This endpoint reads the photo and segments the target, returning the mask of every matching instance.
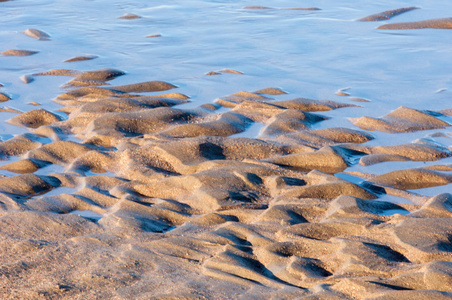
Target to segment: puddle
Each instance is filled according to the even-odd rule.
[[[384,162],[368,166],[364,166],[357,164],[348,168],[343,172],[359,172],[380,175],[394,171],[407,169],[414,168],[424,168],[429,166],[442,165],[452,165],[452,156],[447,158],[442,159],[435,161],[392,161]],[[442,173],[451,175],[451,172],[442,172]]]
[[[33,173],[36,175],[48,175],[54,173],[64,173],[64,167],[58,164],[51,164],[50,162],[50,164],[42,168]]]
[[[85,176],[104,176],[115,177],[116,175],[115,173],[108,171],[100,173],[96,173],[89,170],[90,171],[85,171],[83,172]]]
[[[378,201],[382,201],[389,202],[397,204],[417,204],[409,199],[401,197],[385,194],[382,195],[379,195]]]
[[[337,177],[347,181],[353,183],[357,185],[359,185],[365,180],[357,176],[352,175],[343,173],[335,173],[337,174],[333,174]]]
[[[434,187],[424,188],[423,189],[409,190],[415,193],[431,197],[444,193],[448,193],[452,194],[452,184],[448,184],[446,185],[438,186]]]
[[[67,187],[56,187],[58,188],[54,188],[47,192],[42,193],[36,196],[30,197],[30,199],[37,199],[41,197],[56,196],[66,194],[72,194],[78,191],[78,189]]]
[[[236,138],[240,137],[253,138],[258,138],[258,135],[259,137],[261,130],[266,126],[263,124],[258,122],[254,122],[246,128],[246,130],[240,133],[232,135],[229,137]]]
[[[102,215],[89,210],[76,210],[69,213],[71,214],[75,214],[87,219],[97,222],[98,221],[103,217]]]
[[[391,210],[386,210],[380,213],[379,214],[379,215],[384,216],[391,216],[397,214],[404,215],[408,215],[410,212],[406,210],[402,209],[389,209]]]
[[[378,197],[378,201],[382,201],[389,202],[397,204],[415,204],[411,200],[404,198],[386,194],[379,194]],[[335,176],[342,179],[360,186],[365,180],[357,176],[352,175],[343,173],[336,173]],[[394,213],[398,213],[402,214],[401,212],[396,212]],[[413,192],[417,192],[417,190]],[[387,212],[389,211],[385,211],[385,213]]]

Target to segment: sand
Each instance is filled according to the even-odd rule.
[[[388,20],[396,16],[415,9],[418,9],[418,7],[404,7],[406,8],[402,8],[384,11],[379,13],[370,15],[366,17],[358,19],[358,21],[362,21],[366,22],[377,21]]]
[[[114,297],[125,298],[200,298],[275,297],[279,298],[308,297],[332,298],[419,297],[449,297],[452,259],[450,239],[452,196],[444,193],[412,204],[397,204],[377,200],[389,188],[403,191],[448,184],[452,179],[447,172],[429,169],[405,169],[371,177],[359,184],[346,181],[334,175],[359,161],[363,166],[389,161],[435,161],[452,155],[447,148],[431,144],[411,144],[392,146],[365,146],[373,137],[367,132],[343,128],[309,129],[312,125],[325,119],[319,112],[348,107],[338,102],[302,99],[280,101],[249,92],[239,92],[216,102],[234,108],[229,112],[218,113],[203,109],[177,109],[185,100],[162,97],[146,97],[133,93],[151,89],[160,91],[176,87],[164,81],[94,89],[95,93],[74,93],[69,106],[74,107],[65,120],[42,109],[22,113],[10,119],[10,123],[29,128],[31,133],[0,143],[3,157],[21,154],[23,158],[1,168],[19,174],[0,179],[2,254],[2,294],[9,297],[42,298]],[[386,125],[364,118],[356,121],[362,128],[395,132],[448,126],[443,121],[413,109],[402,108],[381,119]],[[230,137],[256,121],[264,124],[259,138],[238,138]],[[75,133],[80,140],[39,143],[40,136],[56,132]],[[65,171],[43,175],[32,174],[51,165],[60,165]],[[91,71],[78,78],[108,79],[110,73]],[[284,94],[268,87],[257,92],[274,96]],[[71,191],[51,195],[58,189]]]
[[[419,21],[415,22],[408,22],[389,24],[383,25],[378,27],[378,29],[388,29],[392,30],[411,29],[423,29],[427,28],[436,29],[452,29],[452,18],[438,18],[440,19],[435,19]]]
[[[362,107],[347,102],[349,91],[340,95],[345,101],[306,98],[272,86],[233,92],[203,104],[187,107],[193,100],[186,96],[184,88],[165,80],[114,83],[128,73],[114,67],[89,70],[76,68],[76,63],[89,63],[97,55],[82,55],[66,60],[74,69],[53,69],[29,75],[41,82],[62,76],[70,76],[55,100],[61,107],[54,111],[33,107],[24,112],[15,111],[6,122],[25,132],[0,141],[1,172],[0,185],[0,294],[1,299],[398,299],[452,299],[452,194],[442,192],[429,197],[415,191],[452,184],[451,166],[446,162],[452,155],[450,147],[422,137],[429,131],[450,130],[450,123],[443,120],[451,108],[435,111],[402,106],[380,117],[362,116],[349,118],[350,128],[320,125],[330,121],[336,111],[347,110],[359,111]],[[399,133],[418,134],[408,143],[385,144],[381,134],[392,135],[397,142]],[[380,21],[416,8],[410,7],[373,15],[360,21]],[[40,40],[50,40],[49,34],[28,28],[25,34]],[[231,69],[224,69],[213,73],[240,77],[247,74]],[[137,15],[127,13],[121,19],[144,21]],[[254,126],[261,128],[256,135],[243,136]],[[269,10],[269,7],[251,6],[243,9]],[[387,196],[397,196],[401,201],[386,201]],[[395,169],[376,168],[385,165],[402,166]],[[2,93],[0,101],[11,101],[10,97]],[[417,162],[430,165],[413,167],[408,164]],[[364,172],[352,172],[353,166]],[[450,138],[439,132],[436,136]]]

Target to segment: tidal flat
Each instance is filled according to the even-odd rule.
[[[383,1],[375,4],[350,1],[299,2],[294,0],[249,2],[193,0],[151,4],[140,1],[29,1],[0,1],[2,16],[0,62],[0,299],[452,299],[452,81],[451,22],[452,3],[445,1]]]

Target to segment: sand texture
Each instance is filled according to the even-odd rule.
[[[4,102],[12,99],[6,94],[0,92],[0,102]]]
[[[408,191],[449,184],[452,180],[447,167],[411,168],[361,178],[361,183],[352,183],[334,175],[357,163],[367,166],[390,161],[435,161],[452,155],[448,148],[432,143],[414,143],[391,146],[364,146],[375,137],[365,131],[343,128],[309,129],[315,124],[326,120],[322,112],[354,106],[333,101],[296,98],[289,100],[272,99],[287,93],[279,89],[267,88],[252,92],[243,91],[215,100],[216,105],[187,109],[176,108],[190,100],[177,93],[147,96],[137,93],[175,89],[175,85],[160,80],[105,88],[89,86],[70,90],[56,99],[68,110],[65,120],[42,108],[15,115],[8,123],[28,128],[30,132],[0,143],[2,159],[19,155],[20,159],[0,167],[17,175],[0,179],[1,286],[2,298],[89,298],[206,299],[266,298],[291,299],[305,297],[316,299],[376,299],[417,298],[446,299],[452,296],[452,247],[450,236],[452,225],[452,195],[445,194],[429,197],[416,196]],[[415,131],[449,126],[431,114],[403,107],[379,119],[363,117],[352,121],[362,129],[392,132]],[[76,82],[104,82],[124,73],[111,68],[98,71],[52,71],[47,74],[76,76]],[[233,137],[255,123],[263,124],[258,138]],[[404,197],[410,204],[385,202],[378,199],[383,193]],[[50,166],[60,166],[59,171],[43,175],[34,174]],[[64,134],[75,134],[79,141],[59,140]],[[219,105],[231,108],[226,112],[215,112]]]
[[[452,127],[450,38],[447,30],[387,31],[378,29],[452,29],[451,18],[442,18],[423,0],[419,7],[381,8],[386,4],[322,1],[322,9],[294,1],[243,4],[232,1],[174,1],[154,3],[143,1],[38,1],[34,4],[0,0],[5,25],[0,33],[3,43],[0,59],[0,299],[406,299],[452,299]],[[420,14],[431,20],[415,21]]]
[[[452,18],[440,18],[438,19],[425,20],[423,21],[409,22],[397,23],[381,25],[376,29],[390,29],[394,30],[411,29],[423,29],[427,28],[436,29],[452,29]]]
[[[0,53],[1,55],[8,56],[29,56],[38,53],[38,51],[25,50],[11,49],[12,50],[7,50]]]
[[[373,21],[378,21],[387,20],[392,18],[396,16],[415,9],[418,9],[418,7],[404,7],[406,8],[402,8],[384,11],[379,13],[370,15],[366,17],[358,19],[358,21],[364,21],[368,22]]]

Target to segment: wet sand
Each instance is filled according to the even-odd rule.
[[[360,182],[350,182],[334,175],[357,163],[364,166],[393,161],[437,161],[452,156],[447,147],[423,141],[393,146],[365,146],[374,137],[367,131],[343,128],[309,129],[314,124],[325,120],[321,112],[352,106],[331,101],[297,98],[281,101],[270,97],[278,97],[278,89],[268,88],[256,93],[242,91],[194,109],[176,108],[188,100],[173,85],[163,82],[147,82],[118,87],[81,87],[56,97],[69,117],[65,120],[41,108],[15,115],[8,123],[28,128],[29,132],[0,143],[1,158],[20,157],[16,161],[3,165],[1,169],[18,174],[0,179],[3,295],[11,297],[42,298],[112,297],[127,298],[227,298],[254,297],[375,298],[421,297],[445,299],[450,296],[452,257],[450,239],[452,196],[444,193],[431,198],[408,191],[452,183],[451,167],[440,163],[434,167],[407,169],[381,174],[352,174],[361,178]],[[450,126],[434,116],[408,108],[401,108],[378,120],[363,117],[353,122],[362,128],[394,132]],[[86,71],[76,76],[88,81],[112,77],[118,71]],[[263,123],[258,138],[234,138],[234,134],[240,133],[253,123]],[[383,193],[405,198],[409,204],[392,203],[378,200]],[[35,175],[52,165],[61,165],[61,171],[43,175]],[[163,95],[143,96],[133,91],[165,90]],[[74,134],[79,142],[65,140],[65,136]],[[226,112],[216,112],[222,106],[231,108]],[[40,142],[46,136],[51,143]]]
[[[452,184],[450,138],[450,107],[434,110],[402,106],[379,117],[364,115],[349,117],[349,127],[321,125],[334,123],[334,113],[362,110],[368,102],[354,100],[353,89],[341,89],[335,100],[313,99],[286,91],[283,87],[263,86],[259,89],[237,90],[202,104],[187,106],[193,101],[183,88],[164,79],[117,82],[128,74],[116,66],[87,70],[77,69],[75,64],[99,59],[95,54],[69,57],[70,69],[53,69],[28,73],[41,87],[56,77],[67,79],[54,101],[60,107],[52,111],[42,107],[31,107],[26,111],[8,112],[6,123],[23,131],[0,141],[1,175],[0,182],[0,296],[4,299],[330,299],[452,299],[452,195],[446,192],[428,196],[418,191]],[[237,69],[206,70],[205,75],[247,76]],[[54,38],[42,31],[28,30],[24,34],[51,42]],[[128,12],[118,19],[133,22],[144,18]],[[399,141],[398,135],[413,133],[411,142]],[[415,9],[411,7],[384,13],[394,15]],[[269,7],[251,6],[244,9],[268,11]],[[0,94],[0,99],[6,103],[13,101],[7,94]],[[256,136],[246,133],[257,126]],[[391,145],[383,136],[392,136]],[[370,17],[380,20],[377,13]]]

